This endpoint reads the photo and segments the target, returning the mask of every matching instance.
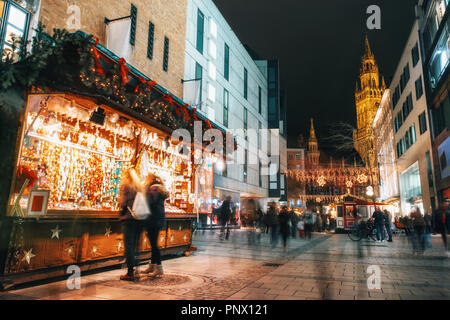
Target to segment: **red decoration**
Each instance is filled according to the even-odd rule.
[[[207,121],[208,126],[211,130],[213,128],[211,123],[208,119]]]
[[[173,103],[173,99],[172,95],[168,94],[164,95],[163,94],[163,99],[169,102],[170,105],[174,104]]]
[[[145,83],[146,81],[144,77],[140,76],[138,79],[140,82],[136,87],[134,91],[135,94],[137,94],[140,88],[141,83]]]
[[[99,42],[99,39],[96,37],[94,37],[94,43],[92,49],[94,56],[95,60],[96,72],[101,75],[106,75],[106,74],[100,62],[99,57],[100,59],[100,54],[97,49],[96,46]]]
[[[197,108],[193,108],[193,119],[194,117],[195,121],[198,121],[199,120],[196,115]]]
[[[147,83],[149,87],[149,94],[151,94],[151,91],[152,87],[156,85],[156,82],[154,81],[147,81]]]
[[[189,105],[190,104],[186,104],[182,106],[182,110],[184,111],[184,119],[185,121],[189,121],[190,119],[189,112],[188,114],[187,108]]]
[[[38,180],[38,176],[37,175],[34,171],[29,168],[25,166],[19,165],[17,173],[16,188],[15,188],[18,193],[25,182],[26,179],[30,180],[26,189],[28,191],[31,189]]]
[[[126,60],[124,58],[120,58],[118,61],[120,65],[121,68],[122,84],[124,87],[127,84],[128,80],[127,73],[129,69],[128,68],[126,65]]]

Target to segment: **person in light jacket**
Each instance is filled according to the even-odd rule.
[[[166,188],[162,179],[154,174],[150,173],[147,177],[145,185],[145,192],[151,213],[150,217],[144,221],[144,227],[146,228],[152,251],[151,256],[151,260],[147,269],[142,272],[152,277],[163,275],[163,269],[161,261],[161,256],[157,241],[159,232],[164,226],[166,221],[165,212],[165,200],[169,197],[169,193]]]

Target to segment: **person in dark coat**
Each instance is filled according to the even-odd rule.
[[[271,235],[271,242],[273,248],[276,244],[277,242],[278,224],[279,224],[277,216],[277,212],[275,207],[275,203],[269,203],[269,208],[267,212],[266,219],[268,225],[270,229]]]
[[[434,220],[435,232],[440,233],[442,238],[445,250],[448,251],[447,236],[448,229],[447,225],[449,222],[449,211],[448,206],[449,208],[448,202],[444,201],[445,202],[442,202],[440,207],[436,211],[434,215]]]
[[[413,251],[414,255],[416,253],[423,254],[425,249],[425,243],[424,234],[426,225],[425,220],[421,213],[419,208],[418,207],[414,207],[410,215],[412,220],[413,228],[414,232],[413,243]]]
[[[385,229],[387,233],[388,239],[388,240],[386,241],[391,242],[393,241],[392,236],[392,231],[391,216],[389,211],[385,209],[383,212],[384,216]]]
[[[230,220],[232,212],[232,209],[231,196],[227,196],[218,210],[219,214],[219,219],[221,226],[221,241],[223,236],[225,232],[225,227],[226,229],[226,235],[225,239],[228,240],[230,231],[228,226],[227,225],[229,220]]]
[[[162,179],[151,173],[147,177],[145,187],[145,192],[151,213],[148,219],[145,220],[144,223],[152,250],[151,261],[148,268],[142,273],[147,273],[153,277],[159,276],[163,274],[163,270],[161,260],[161,256],[157,241],[159,232],[164,226],[166,221],[165,214],[165,200],[169,197],[169,193],[165,187]]]
[[[297,234],[297,227],[299,220],[299,219],[297,215],[293,209],[292,208],[289,210],[289,214],[291,225],[291,236],[294,238],[296,238]]]
[[[384,218],[384,213],[377,208],[375,208],[375,210],[372,216],[373,221],[374,219],[374,223],[376,230],[376,232],[377,242],[381,242],[384,241],[384,229],[385,225]]]
[[[283,247],[286,248],[287,246],[287,239],[290,232],[290,229],[289,224],[290,218],[288,210],[286,206],[284,206],[280,211],[279,215],[278,216],[280,235],[281,234],[283,241]]]
[[[133,176],[132,171],[133,169],[122,171],[121,182],[119,189],[119,199],[118,199],[120,210],[119,219],[122,223],[122,229],[124,237],[125,255],[127,267],[127,274],[121,276],[119,280],[133,280],[135,277],[134,269],[136,265],[135,256],[135,252],[136,242],[141,230],[141,226],[140,221],[135,220],[129,209],[133,207],[134,200],[138,189],[137,182]]]

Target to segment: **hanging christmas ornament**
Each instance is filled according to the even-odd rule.
[[[368,177],[363,173],[359,175],[358,174],[357,181],[361,184],[367,183],[368,179]]]
[[[317,180],[317,182],[321,188],[322,187],[325,186],[326,182],[326,180],[324,176],[322,174]]]

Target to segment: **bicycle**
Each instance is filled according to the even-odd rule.
[[[370,220],[366,221],[368,222],[363,221],[354,224],[348,234],[349,238],[353,241],[359,241],[363,239],[371,239],[376,242],[376,231],[374,223]]]

